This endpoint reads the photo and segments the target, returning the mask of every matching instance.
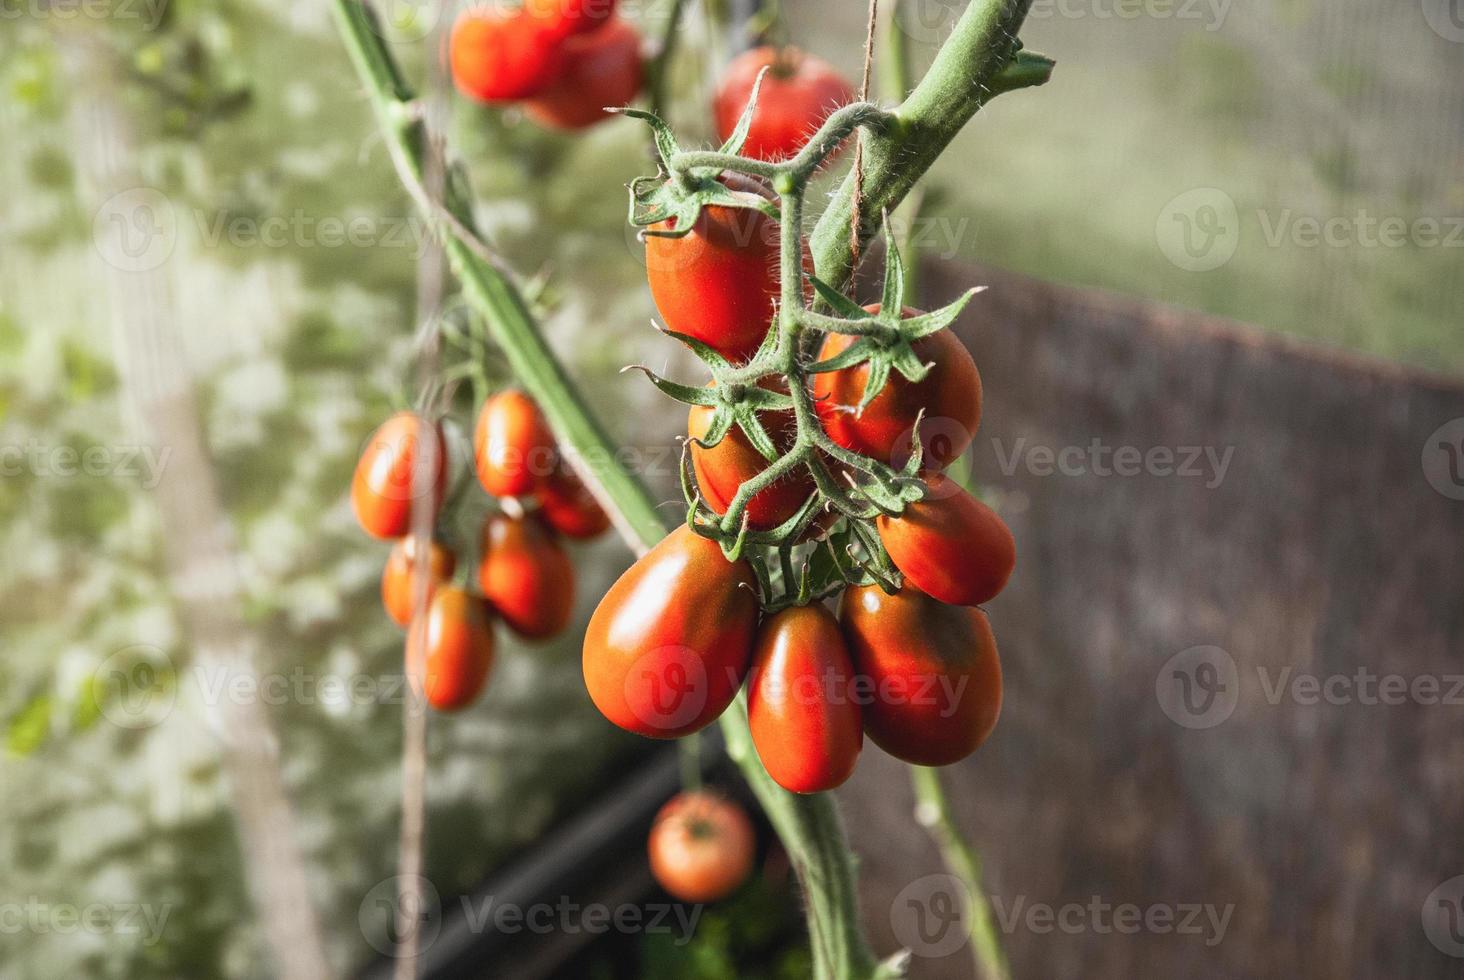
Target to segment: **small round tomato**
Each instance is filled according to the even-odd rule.
[[[416,568],[417,538],[409,534],[400,539],[393,547],[383,571],[381,586],[383,604],[390,618],[399,625],[406,626],[410,623],[415,609],[416,591],[414,579]],[[451,580],[456,567],[456,555],[437,541],[431,541],[424,570],[427,577],[427,599],[429,603],[437,588]]]
[[[538,407],[528,395],[516,390],[508,390],[494,395],[486,400],[479,413],[474,434],[475,467],[480,483],[489,494],[499,497],[518,497],[530,494],[544,477],[553,470],[556,462],[555,440]]]
[[[749,725],[754,746],[769,775],[786,790],[798,793],[820,792],[839,786],[852,774],[862,747],[861,709],[850,686],[854,670],[837,621],[822,605],[786,608],[769,619],[760,629],[748,689]]]
[[[451,75],[458,90],[464,95],[483,102],[497,103],[527,98],[545,89],[563,70],[562,39],[546,28],[544,23],[517,10],[505,10],[488,7],[472,7],[461,12],[452,27],[448,43]]]
[[[443,586],[434,594],[426,619],[408,632],[407,661],[409,677],[424,692],[427,702],[434,708],[445,711],[457,710],[471,703],[483,689],[492,666],[495,646],[488,607],[482,600],[455,586]]]
[[[434,519],[445,494],[448,471],[445,443],[440,429],[413,412],[401,412],[389,418],[371,435],[355,469],[351,491],[353,510],[362,528],[375,537],[386,539],[401,537],[411,529],[413,502],[420,496]],[[425,469],[425,484],[419,493],[416,470],[419,465]]]
[[[559,39],[595,31],[608,22],[615,12],[616,0],[526,0],[523,8],[525,15],[541,23],[544,29]]]
[[[756,849],[755,834],[750,819],[739,805],[719,795],[707,791],[681,792],[664,805],[656,817],[648,838],[648,853],[652,873],[663,889],[674,897],[689,904],[718,901],[736,891],[751,873]]]
[[[993,510],[942,474],[927,474],[927,498],[907,506],[899,517],[879,516],[877,522],[879,536],[891,558],[908,583],[944,603],[968,606],[980,605],[995,597],[1005,586],[1016,564],[1015,542],[1009,528]]]
[[[772,324],[775,304],[780,292],[779,265],[779,229],[777,220],[753,208],[710,206],[702,208],[692,230],[683,237],[646,236],[646,264],[651,295],[667,328],[705,343],[732,361],[744,361],[759,349]],[[730,190],[771,200],[773,195],[763,184],[746,177],[728,173],[719,178]],[[675,219],[651,226],[651,231],[675,229]]]
[[[762,83],[743,154],[767,160],[779,160],[795,155],[834,110],[857,99],[853,86],[826,61],[794,48],[759,47],[742,53],[729,64],[713,103],[719,136],[724,141],[733,133],[750,96],[760,70],[770,68]]]
[[[483,530],[482,560],[479,569],[479,585],[484,595],[507,625],[521,636],[532,639],[546,639],[561,632],[570,622],[573,612],[574,569],[567,554],[551,532],[534,517],[516,518],[497,513],[486,520]]]
[[[753,478],[770,464],[735,424],[715,446],[706,449],[693,440],[690,447],[691,460],[697,484],[706,503],[718,514],[725,514],[742,484]],[[814,483],[806,468],[801,466],[750,498],[744,513],[752,530],[766,530],[776,527],[796,514],[814,490]],[[794,420],[792,411],[762,412],[760,420],[779,452],[787,452],[794,442]],[[695,441],[706,434],[714,414],[712,407],[691,406],[688,417],[688,434]]]
[[[839,445],[897,467],[905,465],[913,445],[912,431],[921,410],[925,409],[921,425],[922,465],[934,470],[942,469],[966,452],[980,424],[982,396],[981,378],[969,351],[946,329],[915,341],[911,346],[921,362],[933,365],[920,382],[912,382],[892,370],[883,389],[861,414],[858,410],[869,375],[868,363],[814,375],[813,389],[816,407],[828,435]],[[817,358],[825,361],[846,349],[858,338],[849,335],[827,334]],[[906,316],[916,315],[919,311],[906,310]]]
[[[572,539],[583,540],[597,537],[610,527],[610,518],[584,483],[563,461],[539,485],[536,496],[540,504],[540,513],[544,520],[559,533]]]
[[[986,615],[977,608],[944,604],[907,585],[895,595],[885,594],[877,585],[847,588],[841,604],[840,621],[861,680],[869,685],[869,698],[862,708],[865,730],[871,739],[892,756],[917,765],[936,766],[951,764],[971,754],[990,734],[1001,710],[1002,680],[996,644]]]
[[[640,33],[626,21],[614,18],[593,33],[572,36],[563,43],[563,67],[550,85],[526,102],[524,108],[528,116],[543,125],[559,129],[578,130],[614,117],[604,107],[622,107],[633,101],[641,89],[643,78]]]
[[[582,663],[586,686],[593,702],[609,721],[627,730],[652,738],[676,738],[699,730],[719,717],[735,696],[748,672],[759,608],[754,571],[746,561],[728,562],[716,542],[700,536],[683,524],[637,561],[610,588],[593,614],[585,634]]]

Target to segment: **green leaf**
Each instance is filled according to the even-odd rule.
[[[45,742],[50,732],[53,709],[53,699],[48,695],[42,694],[33,698],[23,706],[10,722],[7,732],[7,747],[12,754],[23,756],[31,754]]]

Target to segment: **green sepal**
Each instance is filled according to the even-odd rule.
[[[719,152],[730,154],[740,154],[749,132],[763,80],[770,68],[769,66],[760,70],[756,78],[745,107],[733,131],[722,145]]]
[[[806,276],[820,298],[838,315],[848,319],[873,319],[874,315],[845,295],[809,272]]]
[[[711,388],[684,385],[662,378],[643,365],[630,365],[622,369],[622,373],[626,371],[635,370],[642,372],[660,391],[677,401],[685,404],[708,407],[718,405],[719,401]]]

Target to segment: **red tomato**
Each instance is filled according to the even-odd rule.
[[[604,107],[622,107],[632,102],[640,91],[643,80],[640,34],[628,22],[615,18],[590,34],[572,36],[563,43],[564,66],[549,86],[525,103],[525,112],[542,125],[562,129],[581,129],[614,117]]]
[[[823,792],[842,784],[853,771],[862,747],[861,710],[850,684],[854,671],[836,619],[822,605],[812,605],[781,610],[763,625],[757,641],[748,694],[749,723],[752,739],[765,768],[777,783],[793,793]]]
[[[559,533],[572,539],[581,540],[597,537],[610,527],[610,519],[588,488],[568,466],[561,462],[539,485],[537,492],[542,517]]]
[[[563,71],[564,57],[560,38],[545,28],[545,24],[516,10],[502,10],[489,7],[473,7],[460,12],[449,36],[449,64],[455,85],[462,94],[482,102],[504,102],[523,99],[543,91]]]
[[[649,284],[655,304],[668,329],[700,340],[733,361],[744,361],[759,348],[772,324],[775,303],[779,295],[779,222],[754,209],[711,206],[702,209],[691,232],[680,238],[646,236],[646,261]],[[720,178],[731,190],[773,198],[767,187],[749,178],[729,173]],[[652,230],[673,230],[674,220],[652,226]]]
[[[725,514],[741,485],[763,471],[769,464],[750,442],[740,428],[734,425],[716,446],[706,450],[693,441],[690,450],[694,474],[704,500],[717,514]],[[781,524],[796,513],[815,489],[812,476],[801,466],[751,498],[744,512],[752,530],[768,530]],[[759,418],[778,450],[785,452],[793,445],[795,422],[791,411],[763,412]],[[697,440],[706,434],[714,413],[711,407],[691,406],[688,417],[688,435]]]
[[[407,650],[408,673],[414,684],[420,684],[428,703],[437,710],[450,711],[460,709],[473,701],[483,689],[492,666],[495,647],[488,608],[482,600],[455,586],[446,586],[437,590],[430,604],[426,620],[409,631]]]
[[[660,885],[675,898],[688,903],[704,903],[720,900],[735,891],[750,875],[755,855],[755,836],[751,821],[740,806],[716,794],[705,791],[679,793],[659,811],[648,838],[648,852],[652,873]]]
[[[943,475],[938,473],[925,476],[929,492],[924,500],[908,505],[900,517],[878,516],[877,525],[881,541],[908,583],[946,604],[978,606],[995,597],[1005,586],[1016,564],[1015,539],[1002,519],[990,508]]]
[[[555,439],[537,406],[529,396],[520,391],[508,390],[497,394],[486,400],[479,414],[474,435],[475,465],[480,482],[489,494],[499,497],[518,497],[530,494],[544,477],[553,470],[556,462]]]
[[[859,675],[854,683],[864,702],[863,716],[866,734],[887,753],[915,765],[936,766],[951,764],[971,754],[990,735],[1001,709],[1002,683],[996,644],[986,616],[979,608],[943,604],[908,585],[892,597],[875,585],[846,589],[839,618]]]
[[[826,61],[794,48],[759,47],[743,53],[730,63],[714,100],[714,110],[719,136],[724,141],[732,134],[746,106],[760,70],[772,66],[763,81],[743,154],[771,161],[794,156],[834,110],[857,99],[853,86]]]
[[[610,19],[615,10],[617,0],[527,0],[523,8],[526,15],[538,21],[553,35],[559,38],[596,31]]]
[[[565,551],[550,531],[535,518],[512,518],[502,513],[488,518],[484,525],[482,559],[479,569],[479,583],[483,594],[510,628],[525,638],[545,639],[562,631],[569,623],[573,613],[574,569]]]
[[[593,614],[585,635],[582,662],[586,686],[593,702],[610,721],[630,731],[652,738],[672,738],[690,734],[713,722],[732,701],[748,671],[759,608],[754,571],[746,561],[728,562],[717,544],[682,525],[641,558],[614,583]]]
[[[403,537],[411,528],[412,506],[417,494],[415,470],[419,461],[431,476],[430,483],[421,493],[435,518],[444,496],[448,471],[445,443],[440,429],[412,412],[401,412],[389,418],[370,437],[355,469],[351,491],[353,510],[363,529],[377,538]]]
[[[399,625],[407,626],[414,615],[416,595],[414,579],[416,547],[416,537],[409,534],[400,539],[393,547],[383,572],[381,587],[383,604],[390,618]],[[456,555],[436,541],[431,541],[425,569],[427,576],[428,603],[437,588],[451,580],[456,567]]]
[[[868,363],[814,375],[813,390],[817,410],[831,439],[841,446],[898,467],[909,459],[914,423],[922,407],[926,412],[921,424],[922,464],[932,470],[943,469],[967,450],[981,420],[982,382],[971,354],[947,329],[915,341],[912,346],[922,363],[934,364],[924,379],[914,384],[892,370],[884,389],[859,415],[857,411],[869,374]],[[825,361],[849,347],[857,338],[847,335],[827,334],[817,358]],[[919,311],[906,310],[907,317]]]

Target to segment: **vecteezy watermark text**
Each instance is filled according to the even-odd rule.
[[[1216,489],[1223,481],[1234,454],[1235,446],[1154,446],[1142,449],[1136,446],[1110,446],[1095,438],[1086,446],[1072,445],[1057,447],[1041,444],[1030,444],[1025,437],[1020,437],[1009,447],[1000,437],[992,440],[1001,472],[1010,478],[1022,467],[1030,476],[1043,477],[1057,475],[1067,477],[1134,477],[1142,475],[1204,480],[1206,489]]]
[[[95,902],[82,905],[66,902],[47,902],[33,895],[22,902],[0,902],[0,935],[33,934],[77,934],[140,936],[142,945],[151,947],[160,940],[172,910],[171,904],[155,905],[144,903],[115,903]]]
[[[94,445],[83,447],[64,445],[47,445],[34,438],[22,444],[0,445],[0,478],[13,478],[28,474],[41,478],[112,477],[137,481],[143,489],[154,490],[161,480],[171,454],[171,447]]]

